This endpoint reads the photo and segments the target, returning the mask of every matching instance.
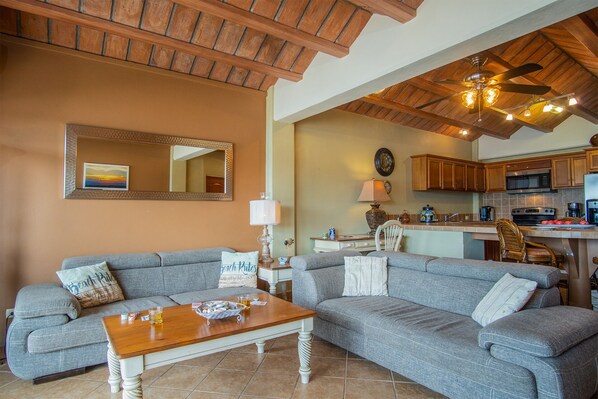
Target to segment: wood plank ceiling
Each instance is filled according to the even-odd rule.
[[[502,92],[493,108],[483,109],[480,122],[477,113],[470,114],[458,95],[421,109],[415,108],[435,99],[453,94],[465,89],[461,86],[442,84],[436,81],[448,79],[459,81],[476,70],[468,60],[460,60],[338,107],[340,109],[411,127],[472,141],[484,135],[507,139],[523,126],[529,126],[543,132],[549,132],[573,114],[598,125],[598,8],[589,11],[485,51],[477,55],[488,60],[484,68],[497,73],[528,63],[536,63],[544,66],[542,70],[512,79],[513,83],[551,86],[551,90],[545,95],[534,98],[530,95]],[[538,100],[552,98],[574,92],[579,104],[565,107],[565,111],[559,114],[542,112],[544,102],[530,106],[531,116],[524,117],[525,107],[511,110],[515,120],[507,121],[503,110]],[[563,98],[558,104],[566,104],[568,98]],[[468,130],[468,135],[461,134],[462,130]]]
[[[385,15],[404,23],[415,17],[417,9],[423,0],[243,0],[33,0],[0,0],[0,32],[6,34],[98,55],[150,66],[227,83],[233,85],[265,91],[280,78],[298,81],[319,51],[338,57],[345,56],[373,13]]]

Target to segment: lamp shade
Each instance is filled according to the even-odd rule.
[[[276,225],[280,223],[280,202],[273,200],[254,200],[250,202],[250,225]]]
[[[391,199],[386,190],[384,186],[384,182],[379,180],[372,179],[363,183],[362,191],[357,201],[370,202],[381,202],[390,201]]]

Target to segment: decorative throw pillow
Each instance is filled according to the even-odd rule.
[[[239,287],[257,287],[257,277],[258,251],[243,253],[238,252],[234,253],[226,252],[222,252],[221,270],[218,288]]]
[[[342,296],[388,296],[387,279],[387,257],[377,257],[355,256],[353,257],[345,257],[345,284]]]
[[[86,308],[117,301],[125,299],[118,283],[109,270],[105,261],[101,263],[93,265],[58,271],[56,272],[64,286],[67,289],[78,299],[82,308]]]
[[[537,282],[514,277],[507,272],[493,287],[484,297],[476,307],[472,314],[472,318],[481,325],[485,326],[490,323],[508,315],[515,313],[524,307],[533,294],[537,286]]]

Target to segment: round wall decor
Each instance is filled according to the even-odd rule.
[[[394,157],[392,153],[389,149],[385,148],[381,148],[377,150],[375,155],[374,160],[375,167],[379,174],[383,176],[389,176],[393,172],[395,164]]]

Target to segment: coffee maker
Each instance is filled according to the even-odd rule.
[[[568,202],[568,209],[566,212],[566,216],[571,217],[581,218],[582,214],[582,210],[583,204],[574,202],[570,202],[569,204]]]
[[[493,221],[494,219],[495,212],[494,211],[494,207],[490,206],[482,206],[479,211],[480,221]]]
[[[587,209],[586,218],[589,223],[592,224],[598,225],[598,199],[590,199],[586,201],[586,205]]]

